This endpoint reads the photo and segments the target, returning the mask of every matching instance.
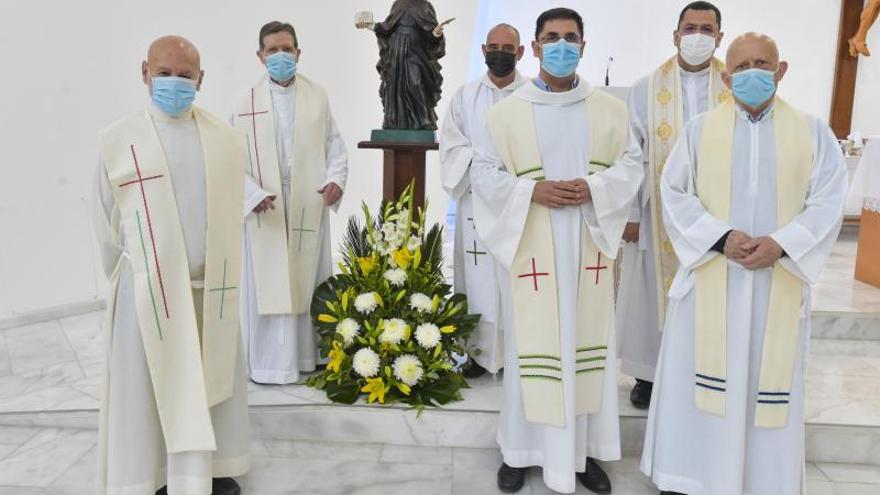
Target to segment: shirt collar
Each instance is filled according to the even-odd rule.
[[[539,74],[533,81],[536,86],[543,91],[548,92],[553,92],[549,85],[542,79]],[[579,83],[579,76],[576,75],[575,79],[573,81],[570,89],[574,89],[578,87]]]
[[[736,104],[736,110],[739,117],[751,123],[758,123],[762,121],[771,117],[774,109],[774,103],[771,103],[768,107],[763,110],[758,116],[753,116],[752,113],[744,109],[738,104]]]
[[[270,77],[267,76],[269,83],[269,88],[272,93],[290,93],[294,92],[296,84],[295,77],[293,82],[286,87],[281,85],[276,82]]]
[[[192,106],[181,114],[174,116],[168,114],[159,108],[156,104],[151,101],[148,107],[148,113],[156,120],[164,122],[185,122],[192,119],[194,115]]]

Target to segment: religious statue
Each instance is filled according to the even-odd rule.
[[[861,15],[861,20],[859,28],[857,32],[849,41],[849,50],[851,56],[856,57],[860,54],[867,57],[870,56],[870,51],[867,46],[866,39],[870,29],[877,19],[880,12],[880,0],[869,0]]]
[[[385,22],[373,23],[369,13],[358,14],[356,28],[373,30],[379,43],[380,57],[376,67],[381,77],[380,95],[384,111],[383,130],[422,130],[432,131],[437,129],[437,117],[435,109],[441,95],[442,77],[439,61],[445,54],[445,44],[444,29],[454,18],[438,24],[434,6],[428,0],[396,0]]]

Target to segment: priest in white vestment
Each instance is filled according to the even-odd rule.
[[[441,176],[444,189],[457,204],[454,243],[454,292],[467,295],[469,312],[480,314],[482,318],[468,341],[469,365],[464,372],[466,377],[474,378],[488,371],[494,375],[502,368],[504,359],[503,330],[500,324],[500,304],[497,273],[492,259],[485,245],[478,235],[474,223],[473,203],[469,172],[476,148],[486,146],[489,138],[486,128],[486,113],[490,107],[520,87],[526,80],[515,68],[524,53],[518,29],[506,24],[499,24],[489,31],[483,50],[488,70],[484,75],[462,87],[453,97],[448,113],[442,124],[440,140]]]
[[[505,462],[498,471],[498,487],[507,493],[522,489],[526,467],[541,466],[545,485],[560,493],[574,493],[577,481],[596,493],[610,493],[610,480],[595,460],[619,460],[620,454],[612,269],[630,209],[643,177],[640,150],[630,131],[625,103],[593,87],[575,73],[584,48],[583,21],[577,12],[559,7],[539,16],[533,50],[541,62],[540,74],[489,110],[487,124],[492,143],[477,150],[470,172],[477,231],[496,260],[501,288],[505,342],[504,396],[497,439]]]
[[[256,207],[257,214],[249,217],[246,226],[243,268],[242,326],[247,345],[250,376],[253,381],[266,384],[287,384],[297,382],[301,372],[314,371],[319,361],[317,336],[310,317],[309,308],[314,288],[332,276],[332,248],[330,240],[329,208],[338,209],[347,179],[347,158],[345,145],[331,114],[326,93],[321,87],[296,71],[301,52],[294,28],[290,24],[274,21],[261,27],[258,57],[267,70],[237,101],[233,121],[235,127],[246,133],[250,159],[246,195],[247,208]]]
[[[684,124],[729,98],[731,94],[721,80],[724,64],[712,55],[722,39],[720,10],[709,2],[700,1],[689,4],[681,11],[673,41],[679,52],[634,85],[629,100],[632,127],[641,145],[645,167],[645,176],[638,200],[634,203],[624,236],[627,243],[624,248],[617,311],[617,324],[622,372],[637,379],[630,395],[631,404],[640,409],[648,409],[665,316],[667,292],[678,267],[678,261],[663,228],[659,196],[659,180],[665,161]]]
[[[733,41],[727,54],[725,80],[736,98],[689,122],[670,155],[661,182],[664,224],[681,264],[671,288],[666,328],[662,341],[641,466],[662,491],[692,495],[795,495],[804,493],[804,383],[810,328],[810,286],[815,282],[838,236],[847,184],[845,162],[834,135],[826,124],[797,110],[776,95],[776,89],[787,70],[772,39],[751,32]]]
[[[106,128],[100,133],[101,161],[96,178],[95,221],[103,266],[112,284],[108,302],[107,365],[100,417],[98,494],[105,495],[191,495],[236,495],[241,491],[233,479],[250,469],[247,391],[238,314],[238,292],[244,207],[243,194],[246,157],[245,137],[220,120],[191,104],[202,81],[198,50],[185,39],[169,35],[154,41],[141,70],[153,100],[149,107]]]

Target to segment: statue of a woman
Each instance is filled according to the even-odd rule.
[[[441,96],[442,77],[438,60],[445,55],[445,39],[442,28],[452,20],[438,24],[434,8],[428,0],[396,0],[387,19],[383,22],[372,24],[361,22],[356,27],[371,29],[376,33],[380,50],[380,59],[376,67],[381,77],[380,95],[384,110],[383,129],[424,130],[437,130],[437,118],[435,108]]]

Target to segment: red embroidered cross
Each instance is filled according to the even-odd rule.
[[[585,270],[590,271],[595,271],[596,275],[595,276],[595,285],[599,285],[599,279],[601,271],[608,269],[608,266],[602,265],[601,262],[602,257],[601,253],[598,253],[597,262],[596,266],[591,266],[585,267]]]
[[[254,137],[254,152],[257,164],[258,180],[261,189],[263,185],[261,170],[261,165],[258,148],[257,130],[255,117],[257,115],[270,113],[267,111],[255,111],[255,92],[253,88],[251,90],[251,112],[249,113],[238,114],[239,117],[251,117]]]
[[[536,268],[536,262],[535,258],[532,258],[531,261],[532,268],[532,272],[530,273],[519,275],[518,278],[529,278],[529,277],[533,278],[534,289],[537,293],[538,289],[538,276],[550,276],[550,274],[545,272],[539,273]]]
[[[120,188],[135,184],[139,184],[142,196],[152,247],[154,261],[157,273],[165,311],[166,319],[170,319],[170,315],[168,307],[166,293],[158,257],[154,232],[144,186],[144,182],[156,179],[163,177],[163,175],[158,175],[144,178],[139,167],[134,145],[132,144],[130,147],[136,172],[138,179],[124,183],[119,185]]]

